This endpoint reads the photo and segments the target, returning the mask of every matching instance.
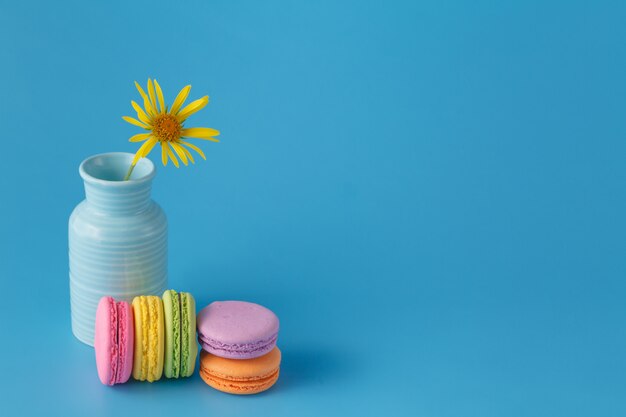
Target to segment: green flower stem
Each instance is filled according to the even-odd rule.
[[[134,169],[135,165],[136,164],[131,164],[127,173],[124,179],[124,181],[128,181],[129,180],[132,173]]]

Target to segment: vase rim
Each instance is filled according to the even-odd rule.
[[[114,187],[123,187],[134,186],[149,182],[153,179],[156,174],[156,169],[154,164],[149,158],[141,158],[136,164],[133,174],[140,174],[139,178],[132,178],[125,182],[123,178],[132,161],[134,154],[126,152],[110,152],[93,155],[82,161],[79,167],[79,173],[85,182],[104,185]],[[95,171],[102,167],[107,160],[112,161],[116,161],[118,165],[122,162],[126,168],[121,174],[121,179],[111,179],[101,178],[96,175]],[[115,167],[112,163],[110,168],[115,169]]]

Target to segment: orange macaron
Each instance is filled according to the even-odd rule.
[[[208,385],[216,389],[227,393],[236,394],[255,394],[269,389],[278,380],[281,357],[281,351],[275,346],[271,351],[262,356],[251,359],[229,359],[216,356],[203,350],[200,356],[200,376]]]

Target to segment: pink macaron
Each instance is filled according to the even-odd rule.
[[[128,302],[121,301],[117,302],[111,297],[102,297],[98,305],[96,315],[94,344],[98,376],[103,384],[112,385],[127,382],[132,372],[133,366],[134,336],[134,328],[133,311]]]

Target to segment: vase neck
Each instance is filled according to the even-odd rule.
[[[139,212],[145,210],[149,205],[151,201],[151,181],[136,183],[132,181],[124,182],[113,182],[109,184],[101,183],[92,183],[85,181],[85,187],[86,201],[96,210],[114,214],[127,214]]]

